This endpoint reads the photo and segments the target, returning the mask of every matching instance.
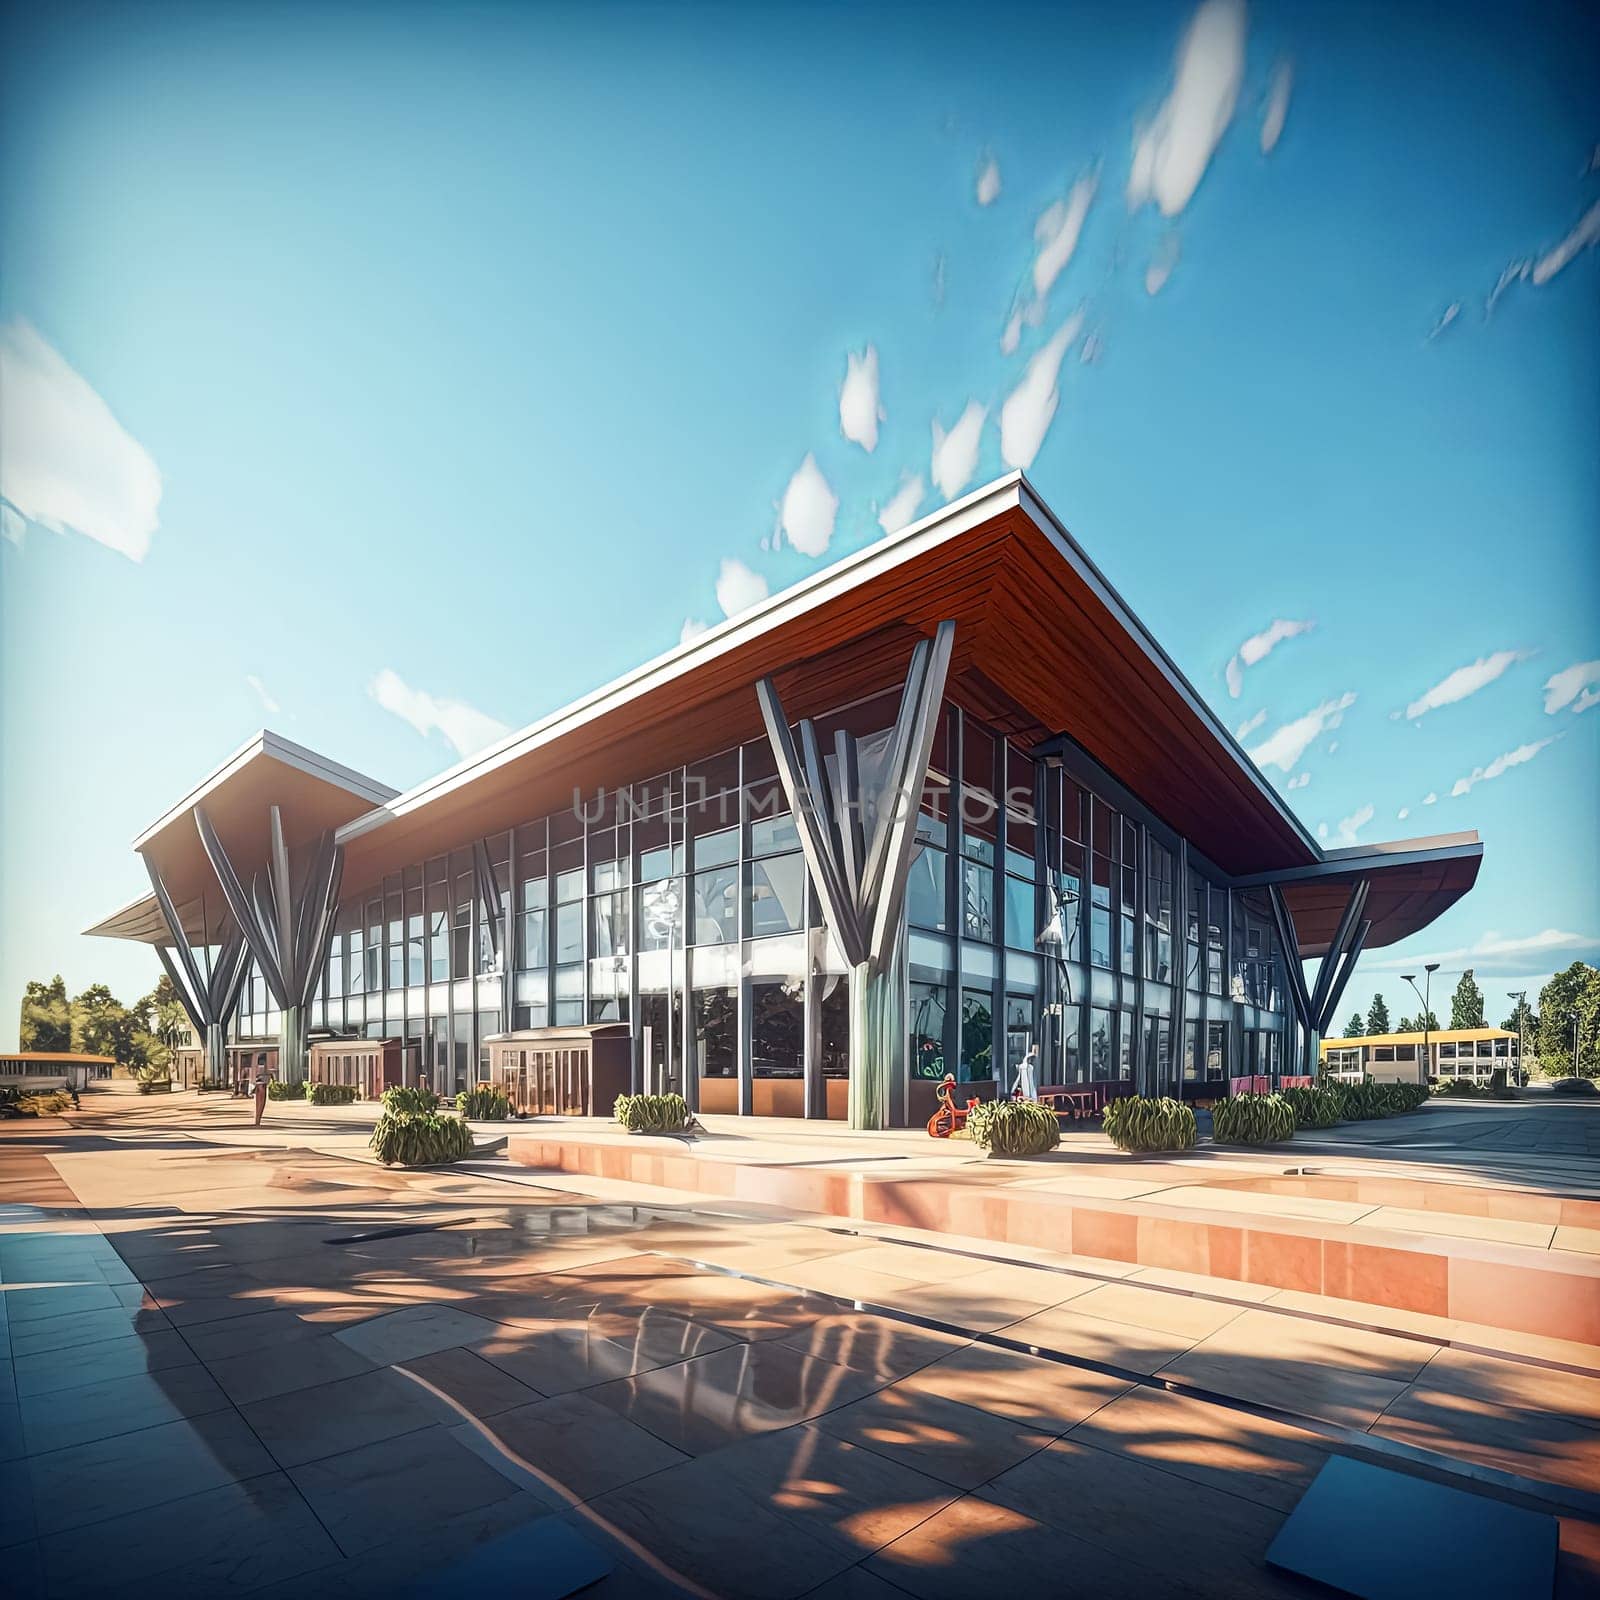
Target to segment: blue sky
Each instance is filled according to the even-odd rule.
[[[1478,889],[1412,945],[1364,960],[1351,994],[1408,998],[1395,975],[1414,957],[1475,966],[1498,1019],[1501,995],[1600,947],[1600,489],[1600,54],[1581,10],[1211,3],[1107,8],[11,7],[0,47],[0,354],[4,359],[0,640],[0,1040],[28,976],[105,977],[130,998],[155,977],[147,950],[78,938],[78,929],[145,887],[128,842],[173,798],[263,723],[401,788],[676,642],[683,628],[876,539],[920,479],[919,514],[1018,463],[1305,817],[1334,844],[1478,828],[1487,850]]]

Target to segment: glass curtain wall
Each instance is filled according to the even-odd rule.
[[[500,1029],[621,1023],[633,1031],[637,1084],[681,1092],[700,1110],[843,1116],[850,1065],[849,999],[844,964],[825,926],[765,739],[618,789],[574,797],[573,805],[485,840],[500,913],[483,904],[471,842],[388,876],[343,903],[309,1023],[314,1030],[410,1040],[431,1083],[445,1092],[468,1085],[483,1068],[486,1038]],[[1023,1051],[1038,1046],[1041,1084],[1122,1083],[1151,1092],[1217,1093],[1248,1070],[1285,1071],[1285,971],[1264,897],[1231,888],[1158,822],[1075,757],[1041,762],[948,702],[939,721],[906,894],[906,1080],[901,1111],[912,1126],[932,1113],[935,1087],[948,1072],[977,1094],[1010,1091]],[[823,750],[848,733],[868,780],[881,762],[898,700],[890,693],[816,720]],[[258,972],[249,973],[235,1036],[273,1037],[279,1023]]]

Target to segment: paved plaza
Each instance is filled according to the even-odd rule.
[[[1303,1596],[1328,1592],[1267,1565],[1265,1551],[1320,1467],[1337,1454],[1560,1517],[1559,1596],[1600,1593],[1600,1347],[1497,1326],[1112,1259],[521,1167],[493,1155],[458,1170],[394,1173],[362,1158],[363,1114],[275,1104],[258,1131],[241,1102],[105,1092],[63,1120],[0,1126],[0,1317],[9,1356],[0,1372],[0,1534],[8,1593],[20,1595],[446,1595],[504,1583],[518,1593],[560,1595],[587,1572],[585,1594],[894,1600],[1004,1594]],[[1594,1196],[1593,1111],[1543,1104],[1448,1138],[1450,1118],[1398,1120],[1338,1170],[1381,1170],[1379,1144],[1406,1133],[1386,1171],[1442,1161],[1455,1179],[1509,1194],[1513,1168],[1554,1140],[1566,1173],[1529,1191]],[[1031,1181],[1206,1188],[1204,1157],[1173,1181],[1166,1164],[1113,1158],[1089,1137]],[[843,1156],[823,1136],[789,1160],[934,1161],[978,1183],[971,1152],[873,1135]],[[1541,1244],[1493,1245],[1588,1261],[1596,1243],[1551,1222]]]

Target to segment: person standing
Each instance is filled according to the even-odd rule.
[[[254,1083],[254,1102],[255,1110],[254,1125],[259,1127],[262,1121],[268,1095],[268,1073],[264,1063],[257,1067]]]
[[[1038,1089],[1038,1056],[1036,1046],[1030,1044],[1024,1056],[1018,1065],[1017,1093],[1020,1098],[1031,1101],[1037,1099]]]

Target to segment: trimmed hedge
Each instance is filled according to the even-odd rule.
[[[615,1119],[631,1133],[663,1133],[680,1131],[687,1127],[691,1115],[685,1099],[679,1094],[656,1095],[640,1094],[636,1095],[619,1095],[614,1103]]]
[[[418,1086],[395,1086],[384,1090],[381,1095],[383,1113],[393,1115],[424,1115],[436,1112],[440,1105],[440,1097],[430,1089]]]
[[[56,1115],[72,1106],[74,1102],[73,1094],[67,1089],[29,1090],[20,1085],[0,1085],[0,1107],[9,1115],[38,1117]]]
[[[411,1166],[434,1165],[456,1161],[470,1155],[474,1148],[471,1133],[465,1122],[456,1117],[429,1112],[403,1113],[385,1112],[379,1119],[370,1140],[370,1149],[384,1164]]]
[[[1103,1130],[1118,1148],[1128,1152],[1178,1151],[1193,1148],[1197,1141],[1198,1129],[1193,1109],[1179,1100],[1168,1097],[1125,1096],[1112,1100],[1103,1113]]]
[[[1320,1129],[1334,1126],[1340,1119],[1340,1104],[1338,1096],[1326,1087],[1291,1087],[1281,1091],[1282,1098],[1288,1103],[1294,1115],[1296,1129]]]
[[[487,1083],[479,1083],[471,1089],[458,1092],[455,1098],[456,1110],[461,1117],[477,1120],[505,1120],[510,1116],[511,1106],[509,1097],[503,1089]]]
[[[1060,1120],[1053,1110],[1034,1102],[1007,1099],[981,1103],[972,1110],[967,1119],[967,1130],[972,1141],[994,1157],[1024,1157],[1042,1154],[1056,1148],[1060,1142]]]
[[[318,1083],[307,1081],[304,1086],[304,1097],[307,1102],[316,1105],[346,1105],[355,1103],[359,1097],[359,1087],[352,1084]]]
[[[1407,1083],[1387,1083],[1379,1086],[1391,1114],[1404,1114],[1415,1110],[1428,1101],[1430,1092],[1426,1086]]]
[[[267,1090],[269,1100],[278,1101],[293,1099],[302,1097],[300,1085],[290,1084],[274,1078],[268,1080]]]
[[[1295,1111],[1282,1094],[1243,1094],[1218,1101],[1212,1108],[1213,1138],[1216,1143],[1263,1145],[1283,1142],[1293,1137],[1296,1125]]]

